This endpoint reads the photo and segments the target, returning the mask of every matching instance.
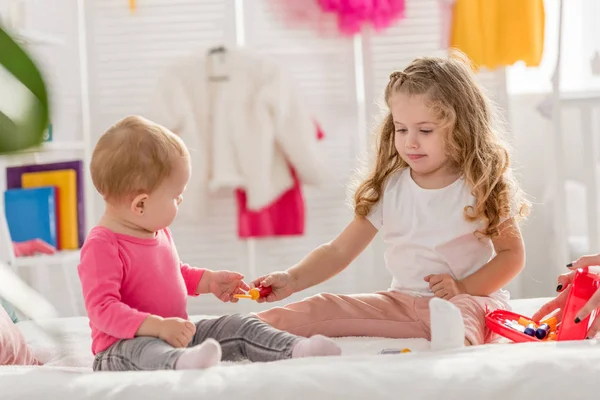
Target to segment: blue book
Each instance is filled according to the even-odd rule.
[[[10,189],[5,191],[5,213],[11,238],[13,242],[22,242],[34,239],[40,239],[57,248],[57,227],[56,196],[54,187],[36,187],[38,188],[18,189]]]

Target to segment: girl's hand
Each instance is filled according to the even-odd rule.
[[[243,281],[244,276],[240,273],[227,271],[211,271],[209,284],[208,285],[208,291],[224,302],[231,302],[235,303],[239,300],[233,297],[234,294],[245,294],[245,291],[249,290],[249,286]]]
[[[466,294],[466,289],[461,281],[454,279],[451,275],[447,274],[430,274],[425,277],[424,280],[429,283],[429,287],[435,296],[443,299],[448,300],[457,295],[462,294]]]
[[[260,298],[256,301],[260,303],[265,302],[273,302],[282,300],[288,297],[295,292],[294,285],[294,278],[287,272],[274,272],[256,279],[251,284],[252,287],[256,287],[260,286],[272,288],[272,292],[267,296],[263,298]]]

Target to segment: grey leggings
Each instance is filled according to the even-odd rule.
[[[188,347],[197,346],[210,337],[220,342],[222,350],[222,360],[227,361],[236,361],[246,359],[253,361],[263,362],[290,358],[294,345],[302,338],[276,329],[254,317],[237,315],[236,314],[213,319],[200,320],[196,325],[196,332]],[[160,339],[152,337],[137,337],[133,339],[120,340],[104,351],[96,355],[93,365],[94,371],[117,371],[174,369],[176,361],[185,349],[175,348]]]

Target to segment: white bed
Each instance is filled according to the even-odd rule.
[[[496,344],[443,352],[429,352],[428,342],[422,339],[397,340],[366,338],[338,338],[345,356],[336,357],[289,360],[271,363],[226,363],[205,371],[168,371],[113,373],[92,373],[91,368],[92,359],[88,326],[85,318],[57,319],[48,323],[59,329],[63,337],[63,349],[59,350],[29,322],[18,324],[36,354],[46,364],[42,367],[0,367],[0,399],[86,399],[122,400],[183,399],[370,399],[410,398],[415,399],[526,399],[530,398],[551,399],[567,398],[586,399],[598,398],[600,371],[600,344],[594,341],[534,344]],[[513,300],[514,310],[529,316],[546,299]],[[396,355],[376,355],[380,350],[388,347],[408,347],[414,352]]]

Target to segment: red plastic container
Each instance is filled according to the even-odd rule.
[[[574,320],[579,311],[600,287],[600,276],[590,273],[586,267],[585,269],[578,269],[574,278],[571,289],[564,308],[562,320],[557,333],[557,341],[576,340],[582,340],[586,338],[588,328],[600,310],[600,308],[596,309],[592,314],[583,320],[576,324]],[[509,327],[504,324],[506,320],[513,320],[518,321],[520,317],[531,320],[531,318],[509,311],[503,310],[495,310],[486,314],[486,323],[490,330],[506,338],[515,342],[529,342],[544,341],[535,337],[530,336]],[[532,321],[539,325],[539,321]]]

